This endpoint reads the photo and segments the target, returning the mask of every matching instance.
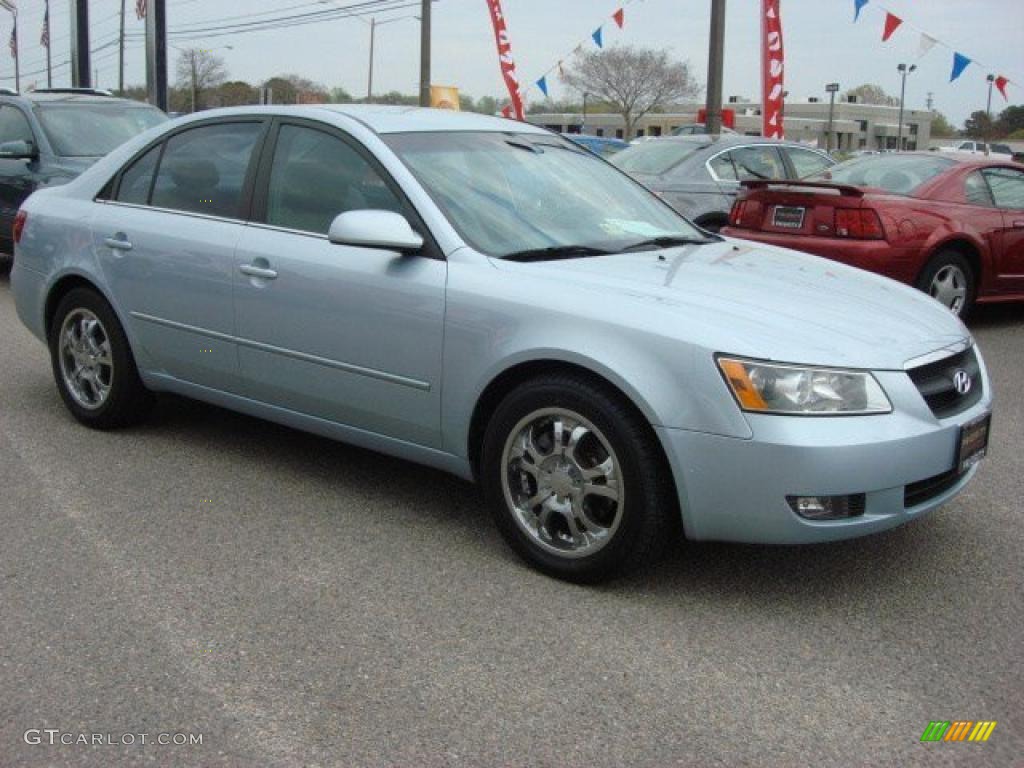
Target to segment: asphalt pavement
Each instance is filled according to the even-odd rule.
[[[994,379],[997,401],[991,455],[965,494],[924,520],[865,539],[803,549],[680,543],[657,567],[598,589],[561,584],[523,566],[499,539],[474,487],[441,473],[182,399],[162,398],[150,424],[117,433],[93,432],[75,423],[57,398],[45,348],[18,323],[6,278],[0,278],[0,766],[525,766],[1024,765],[1024,592],[1022,502],[1024,495],[1024,306],[985,309],[972,324]],[[996,720],[988,743],[920,743],[931,720]],[[200,737],[202,744],[155,744],[162,733],[166,740]]]

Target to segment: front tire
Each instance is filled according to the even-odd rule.
[[[553,577],[586,584],[601,581],[655,561],[677,527],[678,509],[666,461],[650,425],[620,394],[581,375],[561,374],[532,379],[509,393],[496,408],[484,436],[481,466],[481,484],[497,525],[509,545],[530,564]]]
[[[77,420],[90,427],[98,429],[112,429],[137,423],[147,416],[153,403],[153,396],[144,386],[139,376],[126,336],[114,312],[102,296],[89,288],[75,288],[62,298],[52,320],[49,337],[52,368],[58,390],[66,406]]]
[[[976,280],[974,271],[967,259],[957,251],[943,250],[932,257],[918,279],[917,288],[926,293],[944,305],[960,318],[966,318],[972,308],[976,292]]]

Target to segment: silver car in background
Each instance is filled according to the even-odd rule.
[[[876,532],[913,520],[951,498],[969,482],[986,450],[991,389],[981,356],[962,323],[931,298],[895,282],[808,255],[720,238],[700,231],[628,176],[562,137],[520,122],[442,111],[362,105],[220,109],[181,119],[130,141],[65,187],[39,191],[18,211],[12,285],[20,318],[48,346],[56,386],[70,413],[89,427],[108,429],[143,420],[156,392],[177,393],[445,470],[480,483],[494,520],[511,546],[533,565],[560,578],[591,582],[648,562],[674,538],[774,543],[824,542]]]
[[[780,180],[804,178],[833,166],[836,162],[822,151],[799,144],[733,134],[724,134],[717,138],[707,135],[671,136],[635,144],[610,158],[610,162],[629,174],[660,196],[680,213],[706,230],[716,232],[728,223],[729,212],[743,180],[758,179]]]

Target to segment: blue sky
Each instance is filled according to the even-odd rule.
[[[839,81],[844,88],[866,82],[877,82],[893,93],[899,88],[896,65],[904,60],[920,67],[908,80],[907,106],[923,107],[929,90],[937,108],[958,124],[974,110],[985,108],[987,72],[1002,73],[1024,85],[1024,0],[884,0],[883,5],[907,21],[888,44],[880,41],[884,15],[873,0],[853,25],[853,0],[783,0],[782,7],[787,54],[787,87],[793,100],[821,94],[826,81]],[[624,43],[669,48],[676,57],[689,60],[698,79],[705,81],[710,0],[636,0],[626,7],[626,29],[616,30],[609,16],[620,6],[617,0],[502,0],[521,79],[531,82],[604,22],[606,44]],[[232,45],[234,50],[220,50],[233,77],[254,81],[282,72],[295,72],[332,86],[342,85],[355,95],[365,95],[369,30],[366,22],[352,18],[292,29],[195,42],[210,47]],[[504,94],[485,0],[439,0],[434,5],[434,83],[456,85],[473,96]],[[725,94],[759,97],[759,0],[728,0]],[[410,17],[378,28],[374,91],[416,92],[418,79],[418,22]],[[301,5],[304,0],[248,0],[243,4],[215,0],[168,0],[170,26]],[[23,73],[41,70],[46,59],[38,43],[43,0],[19,0]],[[911,23],[988,66],[972,65],[957,82],[948,83],[953,53],[940,45],[918,61],[919,34]],[[92,0],[91,11],[94,47],[116,38],[120,0]],[[53,63],[67,60],[69,15],[68,0],[52,0]],[[101,86],[116,86],[116,50],[108,47],[94,56]],[[132,42],[126,59],[126,82],[144,82],[142,42]],[[5,44],[0,51],[0,84],[13,84],[13,65]],[[128,31],[143,30],[133,13],[134,0],[128,0]],[[0,19],[0,35],[6,44],[12,23],[5,13]],[[1024,88],[1010,86],[1010,103],[1024,103]],[[55,68],[55,84],[67,84],[68,66]],[[24,75],[23,82],[45,84],[45,74]],[[552,77],[552,96],[564,95],[561,86]],[[385,19],[410,14],[410,9],[382,14]],[[527,88],[527,99],[542,98],[536,88]],[[1005,102],[995,93],[992,109],[1001,109]],[[354,0],[325,0],[342,6]],[[307,9],[323,7],[307,0]]]

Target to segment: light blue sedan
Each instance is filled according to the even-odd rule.
[[[919,517],[964,489],[986,451],[992,392],[981,355],[961,322],[931,298],[895,282],[797,252],[728,240],[700,231],[628,176],[559,136],[523,123],[453,112],[369,106],[236,108],[202,113],[152,130],[115,151],[69,185],[35,193],[16,216],[13,286],[20,318],[49,348],[56,385],[71,414],[88,426],[106,430],[143,419],[156,391],[177,393],[428,465],[480,482],[496,523],[512,547],[537,568],[567,580],[594,581],[649,561],[674,538],[775,543],[818,543],[880,531]]]

